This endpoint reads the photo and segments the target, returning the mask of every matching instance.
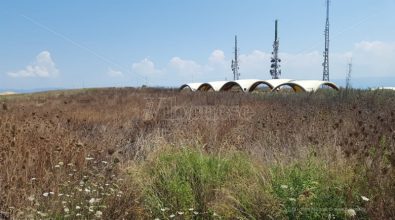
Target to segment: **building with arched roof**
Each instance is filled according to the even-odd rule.
[[[297,81],[292,81],[280,84],[273,88],[272,91],[276,91],[282,88],[283,87],[290,87],[292,88],[294,92],[314,92],[316,91],[323,86],[327,86],[333,89],[338,91],[339,89],[334,83],[326,81],[314,80],[299,80]]]
[[[277,91],[284,87],[288,87],[292,88],[294,92],[314,92],[323,86],[327,86],[335,90],[340,90],[334,83],[325,81],[315,80],[302,80],[280,79],[259,80],[257,79],[244,79],[246,80],[226,81],[218,81],[203,83],[193,83],[185,84],[180,87],[180,90],[197,91],[217,91],[215,92],[224,91],[237,91],[252,92],[257,89],[261,85],[265,85],[272,91]]]
[[[248,79],[244,79],[246,80],[242,80],[230,81],[223,85],[223,87],[219,90],[222,91],[228,91],[235,88],[239,88],[242,91],[247,92],[251,92],[255,90],[259,85],[265,85],[271,90],[275,87],[283,83],[290,82],[293,80],[289,79],[274,79],[268,80]]]
[[[227,83],[229,82],[227,81],[213,81],[215,82],[210,82],[201,84],[197,90],[200,91],[217,91],[215,92],[221,91],[221,88]]]
[[[193,92],[198,90],[198,88],[204,83],[188,83],[190,84],[185,84],[181,86],[179,90],[182,91],[182,90],[193,91]]]

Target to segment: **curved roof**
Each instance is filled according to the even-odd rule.
[[[321,86],[325,85],[330,87],[336,90],[340,90],[339,89],[334,83],[326,81],[312,80],[300,80],[298,81],[293,81],[285,83],[280,84],[273,88],[272,92],[273,91],[277,90],[284,86],[289,86],[296,92],[314,92],[318,90]]]
[[[179,90],[184,90],[182,89],[188,88],[192,91],[194,91],[198,90],[198,88],[204,83],[188,83],[190,84],[185,84],[180,87]]]
[[[247,92],[251,92],[259,86],[259,85],[264,84],[268,86],[271,89],[283,83],[290,82],[294,80],[288,79],[274,79],[268,80],[248,79],[244,79],[246,80],[242,80],[230,81],[224,84],[220,90],[221,91],[227,91],[236,86],[240,88],[242,91]]]
[[[221,88],[227,83],[229,82],[227,81],[213,81],[215,82],[210,82],[201,84],[198,88],[197,90],[200,91],[209,91],[211,89],[215,91],[222,91]]]

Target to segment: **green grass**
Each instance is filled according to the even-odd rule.
[[[360,219],[366,218],[359,188],[353,183],[355,175],[352,170],[347,168],[339,169],[331,168],[313,157],[286,165],[259,166],[244,154],[235,152],[222,155],[208,154],[193,148],[177,149],[165,150],[158,153],[148,162],[139,168],[140,184],[143,194],[143,202],[147,212],[152,218],[169,219],[174,215],[187,219],[292,219],[346,219],[350,217],[346,214],[346,210],[352,209],[356,212],[356,216]]]

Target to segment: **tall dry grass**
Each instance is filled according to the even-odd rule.
[[[394,217],[395,197],[394,177],[395,151],[395,95],[390,92],[353,90],[339,93],[325,92],[313,94],[261,94],[249,95],[234,93],[194,93],[186,94],[171,90],[149,89],[94,89],[77,91],[59,91],[47,93],[1,97],[2,108],[0,112],[0,211],[9,216],[61,216],[65,215],[87,217],[118,218],[131,218],[145,215],[140,203],[142,195],[125,182],[126,169],[145,161],[151,152],[163,146],[200,146],[205,152],[216,154],[233,150],[245,152],[258,164],[285,165],[304,160],[308,154],[313,154],[332,165],[352,167],[358,175],[354,179],[355,184],[366,182],[366,194],[370,196],[370,203],[366,208],[369,218],[380,219]],[[90,203],[92,198],[101,200]]]

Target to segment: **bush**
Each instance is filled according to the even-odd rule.
[[[152,217],[167,218],[174,215],[183,215],[183,218],[213,219],[217,217],[228,217],[251,218],[269,215],[269,212],[265,212],[267,207],[268,201],[263,201],[265,193],[261,187],[264,182],[259,176],[259,172],[245,155],[239,153],[235,153],[224,155],[209,155],[195,149],[184,148],[180,150],[169,150],[162,152],[156,156],[154,160],[145,165],[143,169],[143,180],[141,185],[144,189],[144,201],[147,211],[152,214]]]
[[[354,183],[355,175],[351,169],[343,167],[331,168],[316,158],[311,157],[304,161],[299,161],[287,166],[279,166],[273,167],[271,171],[273,192],[280,201],[284,208],[282,213],[289,219],[346,219],[349,217],[366,218],[366,213],[361,195],[359,192],[359,184]]]

